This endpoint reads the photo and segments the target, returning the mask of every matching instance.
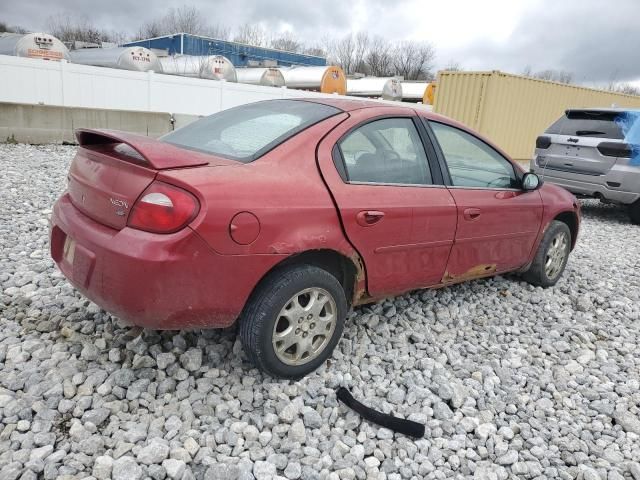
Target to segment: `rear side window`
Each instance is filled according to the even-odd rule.
[[[570,136],[581,136],[598,138],[617,139],[623,139],[624,135],[617,120],[621,113],[615,112],[581,111],[574,111],[563,116],[547,129],[546,133]]]
[[[244,105],[223,111],[197,121],[162,137],[161,140],[181,147],[213,154],[245,163],[253,161],[304,129],[327,118],[340,113],[338,108],[310,102],[289,100],[274,100]]]
[[[347,135],[339,144],[346,171],[348,181],[365,183],[384,184],[420,185],[432,184],[432,177],[424,148],[417,130],[411,118],[386,118],[367,123]]]

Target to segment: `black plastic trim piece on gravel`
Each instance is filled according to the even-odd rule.
[[[364,405],[355,399],[346,388],[341,387],[337,389],[336,394],[338,399],[365,419],[376,424],[402,434],[416,438],[420,438],[424,436],[425,430],[425,425],[412,421],[395,417],[375,410]]]

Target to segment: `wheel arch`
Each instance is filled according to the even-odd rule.
[[[355,252],[349,256],[342,252],[331,249],[313,249],[299,252],[292,254],[279,262],[264,274],[253,289],[254,291],[276,272],[285,268],[295,265],[312,265],[321,268],[334,276],[343,287],[349,306],[357,304],[359,299],[365,295],[364,282],[364,267],[359,255]]]
[[[559,221],[566,224],[569,228],[571,235],[571,245],[572,250],[574,249],[576,244],[579,228],[579,219],[575,211],[564,211],[557,214],[551,221]]]

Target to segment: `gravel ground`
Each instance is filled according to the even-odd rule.
[[[248,366],[233,331],[156,332],[127,327],[76,293],[58,272],[47,254],[47,221],[52,203],[63,189],[74,146],[0,145],[1,192],[4,204],[0,216],[0,480],[47,478],[180,479],[399,479],[480,478],[640,479],[640,272],[640,228],[630,225],[621,209],[585,201],[582,234],[564,277],[555,288],[544,290],[501,276],[436,291],[417,292],[353,311],[334,357],[320,370],[299,382],[274,381]],[[335,388],[347,385],[356,398],[378,409],[427,423],[426,436],[416,441],[364,422],[335,401]]]

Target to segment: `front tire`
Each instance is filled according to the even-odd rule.
[[[548,227],[540,244],[533,262],[528,271],[523,274],[523,278],[528,282],[534,285],[544,287],[549,287],[555,285],[564,272],[571,248],[571,233],[569,228],[565,223],[558,221],[553,221]]]
[[[344,289],[335,277],[323,269],[310,265],[296,265],[277,270],[265,278],[250,297],[240,319],[240,338],[249,360],[258,368],[271,376],[289,379],[298,379],[317,369],[331,354],[341,337],[348,308]]]

